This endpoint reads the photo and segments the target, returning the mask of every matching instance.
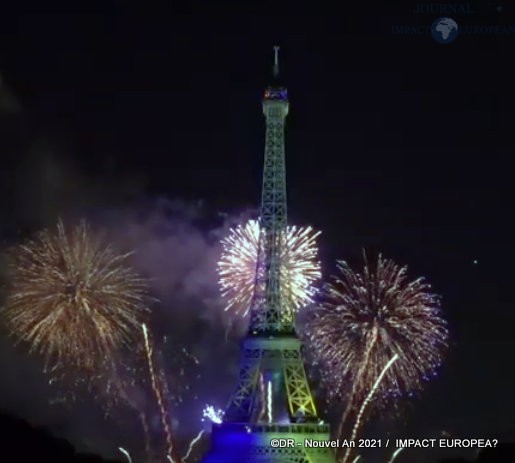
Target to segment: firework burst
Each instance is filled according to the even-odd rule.
[[[138,336],[142,319],[148,310],[147,305],[149,301],[146,284],[126,262],[130,254],[118,254],[109,246],[103,246],[100,240],[93,235],[84,221],[69,233],[60,221],[55,231],[44,230],[33,240],[15,247],[8,251],[8,289],[2,316],[11,333],[17,340],[29,343],[31,352],[38,352],[45,357],[47,371],[53,372],[74,369],[93,375],[108,363],[117,349],[131,344]]]
[[[306,327],[306,334],[311,345],[315,362],[322,366],[322,380],[331,398],[346,398],[348,406],[341,425],[350,410],[357,407],[365,398],[384,368],[392,357],[398,355],[398,360],[386,372],[377,390],[374,406],[386,405],[388,398],[409,394],[421,389],[424,381],[433,375],[442,361],[442,356],[447,344],[448,333],[445,322],[440,313],[439,298],[430,292],[430,286],[422,278],[409,282],[406,275],[407,269],[379,256],[376,265],[372,269],[365,258],[364,273],[355,273],[344,260],[338,262],[339,275],[325,288],[323,304],[318,308]]]
[[[221,409],[216,409],[214,406],[210,405],[206,405],[204,409],[203,410],[203,415],[202,422],[206,419],[213,423],[217,423],[218,424],[222,423],[224,415],[224,411]]]
[[[223,251],[218,266],[219,280],[222,296],[227,303],[226,310],[232,310],[239,315],[246,316],[249,312],[253,295],[256,273],[256,266],[259,244],[259,225],[257,220],[250,220],[245,224],[232,228],[227,236],[221,242]],[[281,280],[283,294],[287,294],[290,305],[289,309],[296,310],[310,303],[316,291],[315,285],[321,277],[320,263],[317,258],[318,252],[316,241],[321,232],[316,232],[310,227],[300,227],[292,226],[287,229],[285,241],[286,245],[282,255]]]

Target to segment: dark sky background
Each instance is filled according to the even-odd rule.
[[[427,35],[393,35],[392,25],[431,24],[438,15],[413,13],[416,1],[394,6],[311,3],[301,7],[297,2],[185,3],[95,1],[9,5],[0,23],[1,121],[1,230],[4,243],[15,241],[64,214],[97,216],[105,210],[161,198],[188,204],[201,200],[206,210],[237,215],[258,205],[265,128],[260,101],[269,76],[273,44],[281,45],[281,64],[290,95],[290,114],[287,120],[287,168],[290,222],[322,229],[321,252],[326,276],[334,269],[334,259],[342,258],[358,264],[362,247],[409,266],[411,276],[425,275],[442,298],[452,334],[450,353],[441,374],[391,431],[409,437],[439,437],[442,429],[457,437],[501,436],[515,440],[515,399],[513,281],[513,175],[515,104],[514,35],[459,36],[452,44],[440,45]],[[493,2],[469,3],[475,14],[451,16],[460,24],[515,24],[513,8]],[[15,398],[14,362],[3,359],[2,391]],[[31,420],[33,410],[23,398],[2,404]],[[234,378],[217,378],[229,392]],[[426,452],[416,461],[433,461],[434,453]],[[18,352],[20,362],[31,362]]]

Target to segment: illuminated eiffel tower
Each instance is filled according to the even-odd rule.
[[[295,331],[294,316],[288,303],[288,296],[281,291],[280,259],[287,223],[284,133],[285,121],[289,107],[287,90],[278,84],[279,71],[278,54],[279,47],[275,47],[274,84],[266,89],[263,100],[263,111],[266,118],[266,138],[260,218],[260,241],[255,288],[248,334],[243,341],[238,385],[225,412],[224,422],[212,426],[211,449],[202,461],[208,463],[335,463],[335,456],[330,448],[311,448],[305,445],[307,440],[319,442],[329,440],[330,429],[319,418],[306,376],[301,343]],[[283,447],[274,447],[271,442],[277,438]]]

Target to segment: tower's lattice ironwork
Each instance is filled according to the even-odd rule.
[[[289,108],[287,90],[278,83],[279,74],[278,47],[275,47],[274,84],[266,89],[263,100],[263,112],[266,118],[266,137],[260,217],[260,238],[255,287],[248,333],[242,344],[242,352],[238,382],[225,413],[224,422],[213,426],[211,451],[205,456],[203,463],[251,463],[255,462],[272,463],[334,463],[334,455],[329,448],[307,448],[304,440],[325,441],[329,440],[329,427],[319,419],[306,375],[301,342],[295,333],[294,318],[288,303],[288,295],[281,292],[281,258],[286,235],[287,217],[285,151],[284,137],[285,121]],[[274,439],[290,439],[288,448],[273,448],[269,442]]]

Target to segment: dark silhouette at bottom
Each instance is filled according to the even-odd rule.
[[[76,453],[74,447],[66,440],[53,437],[51,434],[42,428],[34,428],[26,422],[22,420],[6,414],[0,414],[0,462],[5,463],[18,463],[22,462],[41,463],[121,463],[121,460],[106,460],[96,455],[82,454]]]

